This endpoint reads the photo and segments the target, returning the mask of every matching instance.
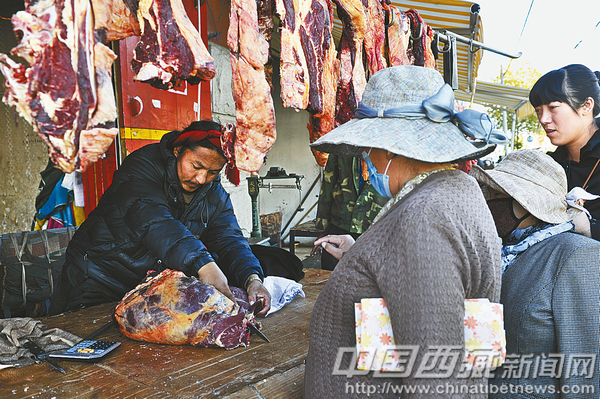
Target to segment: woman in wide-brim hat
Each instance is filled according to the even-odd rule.
[[[481,379],[457,379],[464,347],[464,299],[485,298],[497,302],[500,290],[500,245],[491,215],[476,181],[465,173],[451,167],[454,163],[479,157],[492,151],[495,143],[505,139],[494,130],[488,116],[471,110],[457,114],[453,112],[454,94],[437,71],[421,67],[401,66],[381,70],[370,79],[354,119],[327,134],[312,145],[316,150],[364,157],[368,166],[371,183],[379,193],[391,198],[374,223],[350,248],[346,251],[316,301],[310,324],[310,345],[305,374],[305,398],[358,398],[366,395],[359,387],[389,384],[472,385],[486,383]],[[340,350],[352,351],[356,347],[354,307],[363,298],[384,298],[387,304],[396,345],[415,346],[414,368],[403,373],[402,380],[374,378],[372,373],[347,377],[338,367],[347,368],[347,362],[335,363]],[[420,379],[418,368],[435,351],[434,347],[445,347],[457,361],[448,370],[447,363],[426,367],[429,378]],[[333,237],[321,239],[326,250],[331,250]],[[398,392],[377,392],[378,397],[398,397]],[[432,392],[420,396],[430,398],[451,396]],[[452,397],[487,397],[483,394],[456,394]]]
[[[507,340],[506,353],[513,355],[533,355],[532,362],[541,361],[548,355],[564,357],[565,367],[584,353],[588,358],[600,356],[600,273],[598,266],[600,255],[600,242],[576,233],[579,229],[579,219],[588,220],[583,207],[567,198],[567,179],[561,166],[546,154],[531,149],[511,152],[492,170],[484,170],[475,166],[470,173],[481,185],[497,227],[498,234],[503,238],[501,302],[504,306],[504,320]],[[599,386],[599,365],[590,365],[586,372],[524,373],[518,374],[497,370],[492,384],[498,386],[522,386],[535,385],[555,388],[544,398],[598,398],[598,393],[580,391],[571,396],[560,394],[572,387]],[[521,398],[522,394],[497,390],[489,397],[506,399]]]

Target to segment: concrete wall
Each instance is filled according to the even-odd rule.
[[[48,162],[47,149],[45,145],[26,121],[16,115],[12,108],[0,101],[0,216],[0,234],[30,230],[35,211],[35,197],[37,196],[40,179],[39,173],[44,170]],[[0,52],[8,53],[17,43],[10,20],[0,19]],[[19,9],[9,9],[2,7],[2,15],[9,17]],[[4,93],[4,77],[0,72],[0,86]]]
[[[321,175],[321,169],[316,162],[309,148],[308,114],[305,110],[299,111],[283,107],[280,95],[279,71],[276,66],[273,77],[274,91],[272,95],[274,100],[276,115],[277,138],[275,144],[268,154],[267,160],[259,172],[259,176],[264,176],[271,167],[283,167],[288,174],[293,173],[306,176],[301,182],[302,189],[301,193],[296,189],[272,189],[270,193],[267,188],[260,189],[259,200],[259,214],[266,214],[280,211],[283,215],[282,228],[289,222],[294,212],[300,203],[300,193],[304,197],[315,179]],[[213,116],[222,123],[235,122],[235,108],[231,86],[231,70],[228,49],[209,41],[209,50],[215,61],[217,75],[211,82]],[[252,229],[251,199],[248,193],[246,178],[248,174],[242,172],[239,188],[225,182],[225,189],[230,193],[237,217],[245,235],[249,236]],[[304,211],[297,213],[291,222],[290,228],[299,222],[317,200],[321,183],[317,183],[303,205]],[[295,179],[271,180],[274,184],[295,184]],[[302,222],[314,219],[316,214],[316,206],[306,217]],[[280,61],[275,60],[277,66]]]

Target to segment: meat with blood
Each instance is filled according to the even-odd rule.
[[[221,293],[213,286],[202,282],[179,271],[166,270],[153,277],[150,277],[127,294],[116,307],[115,317],[123,334],[130,338],[141,341],[177,345],[188,344],[205,347],[222,347],[228,349],[248,345],[250,333],[248,323],[260,327],[249,307],[247,295],[241,290],[231,286],[232,292],[236,298],[236,304]]]

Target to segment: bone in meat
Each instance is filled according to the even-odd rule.
[[[132,68],[136,75],[134,79],[147,82],[158,88],[165,89],[171,88],[179,82],[185,80],[192,84],[197,84],[202,80],[210,80],[215,76],[214,61],[203,44],[197,31],[187,16],[181,0],[141,0],[137,6],[137,17],[143,35],[134,50],[134,57],[132,61]]]
[[[388,19],[392,21],[390,26],[387,29],[387,40],[388,46],[389,66],[410,65],[410,61],[407,54],[410,38],[410,23],[406,14],[394,6],[387,6]]]
[[[239,169],[252,173],[258,172],[263,164],[267,153],[273,145],[276,137],[275,122],[275,112],[269,84],[266,79],[264,65],[268,60],[268,44],[259,31],[258,22],[258,15],[255,0],[233,0],[231,4],[230,17],[230,25],[228,33],[228,45],[232,51],[230,55],[232,74],[233,93],[236,109],[236,130],[234,148],[236,164]]]
[[[168,269],[155,276],[148,278],[125,296],[115,309],[115,317],[123,334],[130,338],[141,341],[177,345],[190,344],[195,346],[232,348],[248,345],[250,333],[248,324],[259,326],[249,308],[246,294],[241,290],[231,286],[232,292],[237,300],[237,304],[231,301],[211,285],[203,283],[196,278],[187,276],[181,272]]]

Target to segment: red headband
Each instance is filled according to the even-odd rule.
[[[223,151],[227,161],[226,171],[225,172],[228,180],[236,186],[238,186],[240,182],[239,170],[237,168],[235,163],[234,146],[233,147],[235,136],[235,126],[231,124],[228,124],[223,127],[223,131],[212,130],[208,131],[189,131],[181,134],[173,143],[173,147],[185,144],[186,143],[196,143],[206,139],[212,144]]]

